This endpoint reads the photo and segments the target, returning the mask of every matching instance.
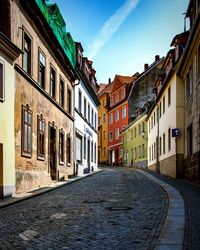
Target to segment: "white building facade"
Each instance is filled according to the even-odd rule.
[[[75,147],[74,149],[76,157],[75,158],[75,171],[77,175],[82,175],[89,172],[97,171],[98,167],[98,126],[97,122],[98,112],[98,108],[99,102],[96,94],[97,86],[95,75],[95,72],[92,67],[92,62],[87,59],[82,57],[82,53],[83,51],[80,43],[77,43],[77,72],[79,76],[79,83],[75,85]]]

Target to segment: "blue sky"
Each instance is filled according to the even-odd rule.
[[[183,14],[187,8],[189,0],[72,0],[50,0],[51,3],[56,2],[58,5],[65,20],[67,29],[71,34],[74,40],[81,42],[84,49],[84,55],[93,61],[94,68],[97,72],[96,75],[98,83],[107,83],[109,76],[112,80],[116,74],[127,75],[130,76],[137,72],[142,72],[145,63],[151,64],[154,60],[155,55],[165,56],[170,47],[171,40],[175,35],[184,31],[184,18]]]

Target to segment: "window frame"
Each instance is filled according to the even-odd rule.
[[[64,108],[65,106],[65,82],[61,76],[60,75],[59,86],[59,104],[62,105],[60,106]],[[61,85],[63,85],[62,93],[61,91]]]
[[[67,111],[71,116],[72,112],[72,92],[71,87],[70,89],[68,85],[67,87]]]
[[[2,69],[2,73],[1,76],[2,76],[0,80],[0,102],[4,102],[5,100],[5,64],[1,59],[0,61],[0,69]]]
[[[70,133],[67,134],[66,143],[66,161],[67,165],[71,165],[72,158],[71,153],[72,146],[71,145],[71,137]]]
[[[21,138],[21,155],[25,157],[31,158],[32,156],[32,134],[33,118],[33,113],[29,106],[29,105],[24,106],[23,104],[22,106],[22,120],[21,125],[22,123]],[[27,135],[27,150],[25,150],[24,145],[25,129],[25,124],[27,124],[28,127],[30,127],[30,149],[29,151],[28,140],[28,132]],[[31,123],[26,123],[25,122],[25,112],[26,112],[31,115]]]
[[[38,49],[38,83],[41,88],[45,89],[46,85],[45,87],[46,83],[45,85],[46,75],[46,56],[43,51],[39,48]],[[43,78],[43,83],[39,80],[41,80],[40,76],[41,64],[43,66],[43,70],[44,70],[43,72],[43,76],[42,80]],[[44,57],[45,61],[45,65],[43,65],[43,64],[40,60],[40,54]]]
[[[65,154],[64,150],[65,146],[64,148],[65,142],[65,134],[63,130],[64,129],[59,129],[59,163],[60,165],[64,165],[65,160],[64,157],[65,159]],[[62,142],[62,146],[61,144]]]
[[[46,122],[42,115],[43,114],[37,116],[37,159],[39,160],[43,160],[44,162],[45,158],[45,147],[46,139],[45,141],[46,126]],[[40,135],[41,133],[44,137],[43,146],[43,154],[41,154],[39,148],[40,150]],[[40,122],[42,122],[44,126],[44,130],[41,130],[40,127]]]
[[[56,97],[56,70],[51,63],[50,68],[50,76],[49,81],[50,79],[49,92],[50,95],[55,101]],[[52,81],[51,74],[53,70],[55,74],[54,89],[53,88],[54,92],[53,90],[54,93],[50,93],[52,92]]]
[[[33,49],[32,48],[32,39],[33,41],[32,37],[25,28],[24,25],[22,28],[23,32],[22,45],[22,49],[24,53],[23,52],[22,61],[22,67],[25,72],[30,75],[32,75],[32,53]],[[25,68],[25,64],[24,66],[25,60],[25,43],[26,39],[24,38],[28,38],[30,42],[30,49],[29,47],[30,51],[27,53],[29,54],[28,59],[28,66],[29,64],[27,71]]]

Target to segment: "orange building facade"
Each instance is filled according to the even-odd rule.
[[[122,137],[122,131],[128,124],[128,104],[127,99],[131,89],[131,87],[133,83],[137,78],[137,76],[131,76],[133,77],[116,75],[112,83],[112,89],[110,93],[110,107],[108,113],[108,143],[109,159],[109,163],[113,165],[120,165],[122,162],[123,151],[122,146],[123,142]]]

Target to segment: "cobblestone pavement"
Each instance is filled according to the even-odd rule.
[[[168,206],[168,199],[164,190],[140,173],[132,169],[116,168],[105,168],[103,172],[71,184],[50,192],[10,206],[0,210],[0,249],[84,249],[88,250],[93,249],[97,250],[101,249],[105,250],[110,249],[118,250],[135,249],[153,249],[162,229]]]
[[[184,249],[191,250],[199,250],[200,248],[200,186],[196,186],[184,180],[174,179],[156,174],[151,172],[147,172],[151,174],[152,174],[158,178],[174,187],[179,191],[182,196],[184,200],[185,206],[185,226],[184,245]]]

